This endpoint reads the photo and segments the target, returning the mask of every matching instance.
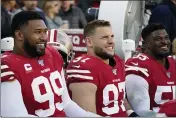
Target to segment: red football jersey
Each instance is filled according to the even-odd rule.
[[[169,63],[169,68],[167,69],[164,67],[154,59],[151,57],[145,54],[138,54],[138,55],[132,58],[128,59],[125,66],[126,66],[126,75],[133,74],[139,75],[140,76],[144,78],[148,83],[149,87],[150,105],[150,109],[156,111],[154,112],[158,112],[160,105],[168,101],[168,100],[172,100],[175,98],[176,72],[176,68],[174,63],[175,63],[172,57],[169,57],[167,58]]]
[[[7,81],[12,81],[13,79],[17,79],[21,85],[23,100],[29,114],[36,115],[41,117],[52,116],[54,117],[59,116],[65,116],[65,112],[63,110],[62,98],[61,97],[63,94],[63,83],[62,78],[63,74],[61,74],[63,62],[62,58],[56,50],[52,48],[47,46],[45,53],[45,55],[37,59],[38,58],[27,58],[11,53],[5,53],[2,58],[1,61],[2,62],[1,69],[1,78],[2,82]]]
[[[104,63],[101,59],[91,56],[85,54],[85,55],[80,56],[73,60],[72,61],[69,65],[66,72],[67,72],[67,85],[69,86],[70,83],[77,82],[89,82],[94,84],[97,86],[96,99],[96,106],[97,114],[104,116],[118,117],[119,116],[123,117],[127,116],[125,108],[123,102],[124,97],[125,99],[125,76],[124,65],[122,60],[116,56],[115,55],[113,60],[115,64],[114,67],[111,66]],[[70,93],[71,95],[71,91],[69,91]]]
[[[161,106],[160,111],[159,109],[159,113],[164,113],[166,116],[171,117],[176,117],[176,100],[172,100],[168,102],[167,102],[162,105]]]

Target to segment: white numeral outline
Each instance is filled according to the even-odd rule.
[[[139,54],[135,56],[132,58],[137,58],[143,61],[149,59],[148,57],[142,54]]]
[[[47,77],[41,76],[34,78],[31,85],[35,101],[40,102],[38,103],[42,103],[48,101],[49,101],[49,108],[44,110],[42,109],[35,110],[35,114],[41,117],[45,117],[50,116],[54,114],[56,108],[60,111],[64,110],[63,109],[63,101],[62,103],[58,102],[59,103],[53,103],[55,102],[54,99],[54,93],[58,95],[59,96],[61,96],[63,92],[64,89],[63,86],[61,74],[57,71],[51,73],[49,79],[45,78]],[[42,83],[45,87],[46,93],[42,95],[40,90],[39,85],[41,85]],[[61,83],[61,88],[58,87],[55,81],[57,80],[55,79],[59,79],[60,85]],[[52,87],[54,91],[54,92],[53,94]],[[49,82],[50,80],[51,84]]]
[[[74,59],[73,62],[77,62],[80,61],[84,63],[91,58],[87,58],[83,59],[83,57],[78,57]]]
[[[106,86],[103,90],[103,104],[107,107],[103,107],[102,110],[102,111],[108,115],[111,115],[119,112],[120,108],[119,109],[119,104],[117,103],[119,103],[118,99],[119,95],[120,92],[124,92],[123,97],[122,101],[121,99],[121,104],[120,106],[123,112],[124,111],[125,111],[124,103],[123,99],[125,98],[125,82],[122,82],[118,83],[118,87],[118,88],[117,88],[114,84],[110,84],[106,85]],[[112,91],[114,95],[114,100],[109,100],[109,92]],[[112,107],[108,107],[108,106],[110,103],[114,103],[114,106]],[[119,91],[118,93],[118,89],[119,88]]]
[[[154,99],[155,102],[160,105],[168,101],[169,101],[169,99],[165,100],[162,100],[162,94],[165,93],[172,92],[173,94],[173,99],[176,99],[176,93],[175,92],[176,86],[157,86],[157,87]],[[156,112],[160,111],[159,110],[159,107],[155,107],[152,109]]]

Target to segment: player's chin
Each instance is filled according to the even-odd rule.
[[[162,53],[161,51],[159,55],[163,57],[168,57],[170,55],[170,51],[163,51]]]
[[[112,58],[113,57],[115,53],[113,52],[107,52],[106,54],[108,58]]]
[[[43,50],[38,50],[37,52],[39,56],[41,56],[45,55],[45,49],[41,49]]]
[[[107,54],[112,57],[114,56],[115,52],[113,51],[108,51]]]

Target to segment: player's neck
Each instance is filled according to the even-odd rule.
[[[98,58],[102,60],[105,64],[109,65],[109,59],[102,59],[101,57],[95,56]]]
[[[92,52],[88,50],[87,53],[89,55],[100,59],[105,63],[109,65],[109,59],[103,59],[95,54],[96,53],[92,53]]]
[[[157,61],[165,67],[166,62],[166,58],[164,58],[157,60]]]
[[[156,55],[148,51],[144,52],[153,58],[162,65],[165,66],[166,58],[157,56],[154,56]]]

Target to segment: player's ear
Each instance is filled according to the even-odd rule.
[[[22,32],[20,30],[16,30],[15,33],[15,40],[22,41],[24,40],[24,36]]]
[[[93,41],[89,38],[91,37],[86,37],[85,39],[87,47],[93,47],[92,42]]]
[[[146,49],[150,47],[149,42],[147,41],[143,41],[142,43],[144,48]]]

